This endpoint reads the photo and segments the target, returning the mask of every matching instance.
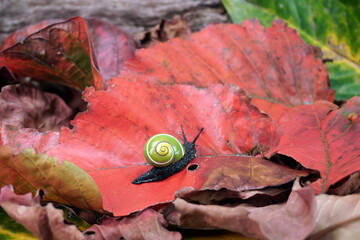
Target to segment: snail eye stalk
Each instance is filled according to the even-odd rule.
[[[202,132],[204,128],[202,128],[192,142],[188,142],[187,140],[184,132],[182,126],[181,126],[183,138],[184,138],[184,142],[183,146],[185,153],[180,160],[173,162],[168,165],[164,167],[157,167],[155,166],[151,169],[134,180],[131,182],[134,184],[140,184],[144,183],[157,181],[161,181],[175,174],[183,169],[189,162],[195,158],[196,154],[196,148],[195,143]]]

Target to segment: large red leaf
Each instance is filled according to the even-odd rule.
[[[240,154],[253,154],[266,151],[277,144],[277,138],[273,121],[250,103],[250,99],[242,90],[235,86],[214,85],[208,88],[199,89],[193,86],[181,85],[163,85],[153,81],[139,78],[134,83],[116,77],[107,91],[94,91],[90,89],[84,94],[89,102],[89,111],[80,114],[73,122],[74,130],[63,128],[58,138],[49,133],[39,136],[35,134],[25,134],[28,138],[12,138],[13,130],[6,128],[2,129],[2,143],[10,144],[15,148],[29,147],[29,139],[34,138],[32,147],[47,154],[71,161],[88,172],[99,186],[103,200],[103,208],[117,215],[125,215],[159,203],[172,201],[177,190],[182,187],[190,186],[196,189],[216,189],[225,188],[237,191],[249,189],[257,189],[272,185],[279,185],[290,181],[296,177],[307,175],[307,173],[289,169],[262,159],[236,156]],[[213,157],[202,157],[193,161],[201,167],[196,171],[184,170],[164,181],[139,185],[135,185],[130,182],[149,169],[143,157],[143,147],[149,136],[162,132],[173,134],[180,138],[180,127],[181,123],[190,141],[202,127],[206,128],[197,142],[199,155],[218,155]]]
[[[97,89],[103,89],[103,80],[95,65],[87,25],[83,18],[77,17],[64,22],[56,23],[26,37],[23,42],[20,42],[0,52],[0,66],[4,65],[10,68],[12,72],[20,76],[35,78],[36,80],[49,81],[66,84],[76,88],[82,90],[87,86],[93,86]]]
[[[316,100],[323,99],[331,101],[334,99],[334,91],[329,88],[327,71],[320,58],[316,57],[318,49],[304,43],[295,30],[287,27],[283,21],[274,21],[272,27],[265,29],[255,20],[243,22],[243,25],[228,24],[224,25],[213,25],[200,32],[193,34],[188,40],[180,39],[173,39],[166,43],[158,44],[147,49],[138,51],[134,59],[126,62],[120,76],[124,79],[134,79],[142,75],[155,77],[159,81],[165,83],[185,83],[203,87],[215,83],[233,83],[246,90],[253,99],[253,103],[262,110],[269,114],[274,120],[278,120],[289,107],[300,104],[311,104]]]
[[[358,116],[360,113],[360,97],[354,97],[338,110],[334,104],[324,101],[319,101],[312,105],[297,106],[287,113],[280,121],[280,129],[281,137],[279,145],[271,151],[289,156],[293,158],[304,166],[308,168],[319,170],[322,178],[315,182],[313,186],[318,193],[327,191],[331,185],[355,172],[360,170],[359,159],[360,161],[360,146],[357,141],[360,137],[360,129]]]

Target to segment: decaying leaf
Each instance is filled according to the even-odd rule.
[[[73,225],[65,225],[62,211],[56,209],[50,204],[41,207],[39,197],[33,198],[31,194],[21,195],[15,194],[10,186],[5,186],[0,189],[0,205],[7,213],[10,216],[16,221],[22,224],[38,238],[40,239],[47,240],[52,239],[52,240],[75,239],[83,239],[82,233]]]
[[[321,194],[316,197],[317,206],[316,211],[316,221],[314,229],[309,239],[314,240],[324,240],[330,239],[334,240],[349,239],[357,239],[360,234],[360,194],[355,194],[344,196],[335,196],[331,195]]]
[[[80,168],[74,164],[68,161],[64,161],[60,164],[56,157],[49,157],[44,154],[36,155],[33,149],[26,149],[16,155],[12,154],[11,150],[6,146],[0,146],[0,172],[1,186],[10,184],[14,185],[16,194],[24,194],[30,192],[35,194],[38,189],[43,189],[46,193],[44,201],[52,201],[63,204],[74,206],[79,208],[88,209],[99,212],[103,212],[102,209],[101,195],[97,186],[93,179],[85,172]]]
[[[263,239],[305,239],[311,232],[314,226],[316,206],[315,196],[310,186],[303,188],[294,188],[286,203],[267,206],[258,208],[250,205],[242,204],[236,207],[230,207],[214,205],[199,205],[187,202],[179,198],[174,201],[165,214],[165,218],[169,223],[177,226],[193,228],[217,228],[226,229],[235,232],[241,233],[247,236]]]
[[[289,111],[280,121],[280,128],[281,137],[279,145],[271,151],[290,156],[307,168],[319,170],[322,178],[315,182],[313,186],[317,193],[327,191],[331,185],[348,176],[360,170],[359,159],[360,161],[360,146],[356,141],[360,136],[359,118],[357,117],[360,113],[360,97],[352,97],[347,103],[339,109],[332,103],[324,101],[319,101],[311,105],[298,106]]]
[[[162,215],[150,209],[147,209],[143,211],[121,219],[119,220],[111,218],[106,217],[102,219],[100,224],[93,225],[93,226],[85,231],[85,239],[107,240],[114,239],[144,240],[151,239],[168,240],[172,240],[181,239],[180,233],[168,231],[166,228],[167,227],[167,223]]]
[[[69,122],[73,114],[72,111],[61,98],[54,94],[44,92],[34,87],[23,85],[10,85],[2,88],[0,95],[0,123],[6,125],[10,125],[19,129],[22,128],[31,128],[39,130],[41,132],[45,132],[50,130],[57,131],[63,126],[70,126]]]
[[[102,78],[97,69],[92,50],[87,27],[85,20],[79,17],[75,17],[67,21],[53,24],[45,28],[26,37],[23,42],[20,42],[0,52],[0,66],[6,66],[10,68],[13,73],[23,77],[28,77],[45,82],[49,81],[68,85],[81,90],[88,86],[93,86],[97,89],[103,89],[104,86]]]
[[[337,195],[343,196],[349,194],[356,193],[354,192],[359,192],[360,186],[360,172],[356,172],[344,178],[344,179],[339,181],[336,185],[334,185],[329,189],[327,193]]]

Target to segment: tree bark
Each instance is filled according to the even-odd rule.
[[[4,38],[16,30],[31,24],[48,19],[66,19],[76,16],[100,18],[113,24],[132,34],[140,33],[149,29],[159,23],[161,18],[170,19],[176,14],[184,16],[193,32],[197,31],[212,23],[228,22],[229,19],[222,5],[220,0],[116,0],[105,0],[101,1],[95,0],[23,0],[19,1],[15,0],[0,0],[0,44]]]

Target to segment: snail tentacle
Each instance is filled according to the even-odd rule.
[[[185,153],[183,157],[179,160],[168,165],[164,167],[154,167],[145,173],[134,180],[131,182],[134,184],[139,184],[148,182],[161,181],[175,174],[183,169],[189,162],[195,158],[196,154],[196,152],[195,143],[198,138],[203,130],[203,127],[192,142],[188,142],[187,140],[184,132],[182,126],[181,126],[184,142],[183,146],[185,150]]]

